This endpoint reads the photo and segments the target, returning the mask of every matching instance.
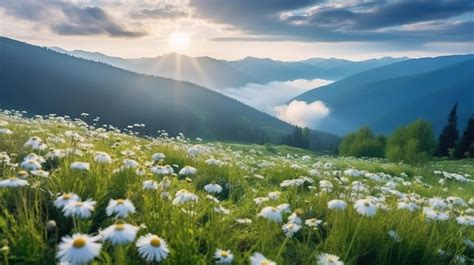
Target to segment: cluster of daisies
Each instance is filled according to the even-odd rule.
[[[170,139],[166,132],[161,132],[160,139],[174,143],[185,143],[179,147],[192,159],[205,157],[204,163],[212,168],[232,164],[249,173],[243,180],[254,183],[266,180],[267,176],[257,173],[261,170],[274,167],[278,164],[288,164],[291,169],[308,174],[283,180],[276,185],[275,190],[263,194],[252,187],[247,195],[258,210],[256,216],[235,217],[237,223],[251,225],[257,218],[280,225],[282,234],[289,239],[308,228],[312,231],[323,229],[327,223],[316,216],[306,216],[301,208],[293,209],[282,194],[286,192],[303,190],[315,197],[328,198],[326,206],[329,211],[336,213],[352,210],[362,218],[374,218],[382,212],[405,211],[424,218],[426,222],[455,222],[459,225],[470,228],[474,225],[474,198],[465,199],[455,196],[442,196],[428,197],[412,192],[413,188],[434,189],[431,185],[424,183],[422,175],[409,178],[407,174],[392,175],[382,172],[371,172],[354,168],[339,169],[333,163],[320,161],[313,162],[310,156],[295,157],[290,155],[258,160],[259,151],[235,151],[217,144],[212,146],[188,144],[183,134]],[[92,155],[92,159],[83,161],[66,160],[70,170],[90,172],[98,165],[112,165],[112,175],[126,170],[142,177],[142,190],[157,192],[173,206],[178,207],[188,204],[196,204],[203,200],[209,200],[215,203],[214,211],[225,216],[231,215],[231,209],[225,207],[217,197],[232,186],[218,182],[206,183],[202,189],[206,197],[187,189],[175,189],[173,180],[176,175],[191,183],[199,170],[191,165],[182,166],[166,164],[167,155],[160,152],[152,153],[150,161],[141,161],[134,150],[127,149],[119,152],[122,158],[116,158],[106,152],[94,150],[94,145],[88,142],[86,137],[71,128],[60,135],[49,135],[45,142],[38,136],[31,136],[22,146],[31,152],[20,159],[6,152],[0,152],[0,164],[15,173],[10,178],[0,180],[0,188],[12,188],[32,186],[29,180],[30,176],[48,178],[52,172],[46,171],[44,166],[48,160],[83,157],[83,150]],[[117,246],[134,244],[139,255],[147,262],[160,262],[170,257],[170,244],[158,235],[146,232],[146,225],[137,226],[124,221],[137,211],[132,201],[126,198],[110,199],[106,208],[106,215],[114,219],[114,224],[99,230],[96,234],[75,233],[63,237],[58,246],[56,256],[61,263],[82,264],[92,261],[100,255],[104,242]],[[78,220],[92,218],[97,202],[90,198],[82,199],[75,193],[67,192],[56,196],[53,205],[66,217]],[[433,171],[439,178],[439,194],[450,191],[445,183],[456,181],[469,184],[473,182],[469,174]],[[215,264],[232,264],[235,254],[231,250],[217,248],[214,253]],[[342,265],[343,261],[338,256],[328,253],[320,253],[316,259],[317,264]],[[249,258],[250,265],[277,264],[262,253],[254,252]],[[104,129],[87,130],[89,139],[110,139],[109,133]],[[388,237],[396,243],[402,243],[404,239],[394,228],[386,231]],[[6,121],[0,121],[0,137],[13,134]],[[474,249],[474,241],[470,238],[462,238],[464,244],[470,249]],[[216,150],[230,155],[217,159],[212,154]],[[455,260],[460,261],[467,259],[460,253],[456,253]],[[182,207],[182,211],[192,216],[197,213]],[[132,129],[143,125],[130,125],[127,131],[133,134]],[[55,148],[69,143],[73,143],[73,147]],[[114,142],[112,148],[120,147],[120,142]],[[446,255],[445,250],[439,249],[440,255]]]

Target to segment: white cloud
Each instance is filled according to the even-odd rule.
[[[290,104],[278,106],[274,108],[276,116],[280,119],[296,125],[304,127],[315,128],[318,122],[322,119],[329,115],[330,111],[328,107],[321,101],[315,101],[309,104],[303,101],[293,100]]]
[[[236,88],[227,88],[222,91],[225,95],[229,96],[264,112],[274,115],[274,108],[285,103],[295,97],[307,91],[320,86],[329,84],[333,81],[318,79],[308,80],[304,79],[299,79],[295,80],[279,82],[281,81],[275,81],[265,84],[260,84],[250,83],[242,87]]]

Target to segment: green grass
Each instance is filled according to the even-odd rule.
[[[212,264],[216,248],[232,250],[235,264],[248,264],[248,259],[255,251],[280,264],[315,264],[320,253],[330,253],[338,256],[347,264],[455,264],[460,256],[473,263],[474,253],[462,240],[469,239],[474,242],[474,228],[458,224],[455,218],[460,215],[474,215],[472,205],[454,206],[446,209],[450,217],[448,221],[428,221],[422,210],[411,212],[397,209],[397,197],[382,192],[381,188],[388,180],[376,182],[363,177],[347,177],[347,184],[340,181],[343,171],[350,168],[376,173],[390,174],[402,194],[416,193],[420,196],[419,207],[427,206],[427,198],[457,196],[467,203],[474,195],[474,183],[448,180],[442,186],[434,170],[474,175],[474,160],[434,161],[416,166],[391,163],[384,160],[376,160],[322,156],[303,150],[286,146],[268,146],[197,142],[164,138],[148,139],[110,132],[104,133],[86,128],[83,123],[50,119],[28,119],[10,115],[0,115],[0,119],[9,123],[4,127],[13,130],[13,135],[0,135],[0,150],[12,157],[11,165],[0,164],[0,179],[10,178],[21,170],[16,164],[33,151],[22,145],[32,136],[38,136],[51,148],[66,149],[75,147],[84,152],[82,156],[68,155],[61,159],[47,160],[42,167],[51,173],[48,178],[28,176],[29,186],[20,188],[0,188],[0,237],[10,251],[3,251],[2,264],[54,264],[56,249],[62,237],[77,232],[95,235],[98,231],[114,223],[114,219],[106,215],[105,210],[110,199],[129,198],[137,208],[137,212],[124,219],[128,223],[147,226],[139,230],[137,237],[150,232],[158,235],[167,241],[171,252],[163,264]],[[176,206],[162,196],[159,190],[150,191],[142,189],[142,181],[150,179],[161,181],[162,177],[153,175],[149,169],[152,164],[151,157],[156,151],[166,154],[163,164],[177,165],[175,172],[187,165],[197,168],[197,174],[189,179],[173,174],[171,187],[167,191],[172,199],[177,191],[184,188],[198,196],[200,201]],[[317,218],[324,222],[317,230],[304,225],[292,238],[286,238],[280,225],[285,224],[290,213],[283,213],[283,224],[273,223],[257,215],[263,207],[289,203],[292,210],[301,209],[301,219]],[[62,211],[52,206],[56,196],[64,192],[74,192],[84,200],[90,198],[97,201],[92,217],[85,220],[74,220],[63,216]],[[375,217],[364,217],[354,210],[349,189],[354,181],[362,182],[369,190],[358,195],[361,199],[367,196],[384,197],[386,210],[378,209]],[[95,260],[95,264],[145,264],[133,243],[120,250],[104,241],[100,255]],[[147,169],[147,174],[141,177],[132,169],[115,172],[125,157],[121,152],[132,149],[136,154],[132,157]],[[213,211],[218,204],[207,199],[203,186],[212,182],[220,184],[224,190],[217,196],[222,206],[230,210],[228,215]],[[280,182],[308,175],[315,183],[291,188],[280,188]],[[105,151],[115,160],[111,165],[100,165],[94,162],[93,151]],[[328,210],[327,201],[341,198],[350,204],[344,211]],[[280,197],[257,206],[253,199],[266,196],[272,191],[281,191]],[[85,172],[70,169],[69,164],[74,161],[89,162],[92,168]],[[321,193],[318,182],[326,179],[335,186],[331,192]],[[83,138],[80,142],[70,140],[63,134],[70,130],[78,132]],[[194,145],[206,150],[196,156],[189,156],[186,151]],[[210,156],[225,163],[220,166],[209,166],[205,162]],[[388,230],[395,230],[403,241],[397,242],[388,235]],[[253,224],[237,224],[237,218],[250,218]],[[58,226],[53,230],[46,230],[46,224],[53,219]],[[310,169],[317,169],[322,175],[310,177]],[[318,167],[317,162],[334,164],[329,168]],[[195,215],[186,214],[183,210],[194,211]],[[35,153],[45,156],[48,150]],[[265,179],[255,178],[256,173]],[[439,249],[445,251],[444,255],[439,254]]]

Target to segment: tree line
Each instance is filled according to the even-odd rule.
[[[439,136],[438,140],[435,140],[434,131],[430,123],[422,120],[418,120],[410,124],[398,128],[388,137],[381,135],[375,136],[368,127],[364,127],[355,132],[345,136],[338,149],[339,155],[345,156],[366,157],[384,157],[392,161],[398,162],[402,161],[414,164],[430,160],[433,156],[440,157],[447,157],[453,159],[474,158],[474,116],[471,116],[466,126],[460,139],[457,127],[457,102],[450,111],[448,121],[446,125]]]

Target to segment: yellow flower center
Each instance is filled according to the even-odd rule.
[[[17,177],[15,176],[13,176],[9,178],[11,181],[12,179],[12,181],[17,179]]]
[[[288,227],[290,230],[293,226],[293,224],[291,222],[289,225],[288,223]]]
[[[150,242],[150,244],[154,247],[159,247],[161,245],[161,241],[160,240],[157,236],[153,236]]]
[[[221,254],[221,256],[225,258],[229,256],[229,253],[226,251],[222,251]]]
[[[68,193],[67,193],[63,195],[63,199],[68,200],[72,198],[72,195]]]
[[[84,203],[82,202],[76,202],[75,205],[76,207],[80,207],[84,205]]]
[[[80,237],[76,239],[75,239],[73,243],[73,247],[76,248],[81,248],[85,246],[86,242],[86,240],[84,238]]]
[[[122,199],[117,199],[116,201],[117,205],[123,205],[124,204],[124,200]]]
[[[272,207],[271,210],[273,212],[277,212],[277,209],[274,207]]]
[[[121,223],[117,223],[115,226],[115,230],[120,231],[124,230],[125,228],[125,224]]]
[[[269,261],[265,259],[266,260],[262,260],[260,264],[263,265],[268,265],[271,263]]]

